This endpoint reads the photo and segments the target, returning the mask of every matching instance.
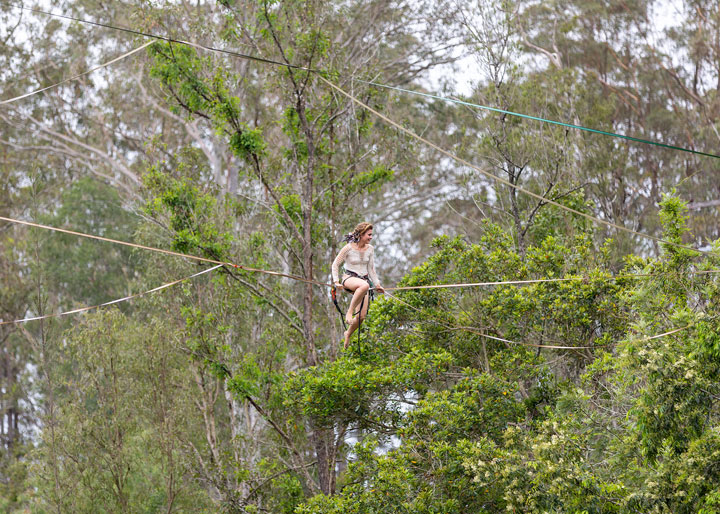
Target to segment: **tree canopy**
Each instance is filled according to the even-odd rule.
[[[685,2],[670,16],[665,2],[394,1],[240,0],[156,2],[72,0],[43,13],[43,3],[7,4],[0,14],[2,101],[52,84],[58,87],[0,106],[0,215],[226,263],[210,273],[100,309],[59,317],[54,314],[146,292],[209,268],[209,263],[0,221],[0,509],[4,512],[451,513],[532,512],[543,513],[720,513],[720,356],[716,158],[513,116],[512,112],[717,154],[720,10],[716,2]],[[388,294],[378,296],[351,347],[342,349],[342,325],[326,284],[343,235],[362,220],[375,224],[377,269]],[[437,152],[330,87],[324,80],[449,153]],[[76,79],[70,78],[150,41],[143,33],[161,36],[145,49]],[[395,86],[436,96],[413,95],[375,84]]]

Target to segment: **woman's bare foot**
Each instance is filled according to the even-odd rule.
[[[353,314],[346,314],[346,321],[348,325],[349,326],[353,324],[354,320],[354,316],[351,315]]]
[[[345,331],[344,334],[344,349],[347,349],[349,345],[349,340],[348,331]]]

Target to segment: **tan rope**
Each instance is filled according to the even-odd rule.
[[[0,220],[8,222],[72,235],[146,250],[208,263],[227,266],[247,271],[283,277],[302,282],[324,287],[333,287],[333,285],[309,279],[296,275],[288,274],[275,271],[260,269],[183,253],[128,242],[41,224],[0,216]],[[466,283],[389,287],[383,289],[387,291],[474,287],[504,285],[518,285],[574,281],[588,281],[590,277],[579,277],[571,277],[500,281]],[[665,275],[672,272],[650,274],[633,274],[617,275],[610,278],[614,280],[625,278],[629,279],[638,278],[646,278]],[[695,275],[704,274],[718,274],[720,270],[701,270],[688,272]]]
[[[486,338],[520,346],[525,346],[543,348],[572,350],[591,349],[607,345],[585,346],[572,346],[550,345],[545,345],[533,343],[519,342],[506,339],[490,335],[473,327],[459,326],[452,326],[438,320],[432,318],[429,320],[448,329],[464,331],[478,335]],[[388,293],[388,296],[394,299],[421,314],[426,315],[421,310],[396,296]]]
[[[398,291],[428,289],[457,288],[504,285],[525,285],[541,283],[548,283],[574,281],[588,281],[587,277],[576,276],[578,277],[551,278],[549,279],[530,279],[524,280],[502,281],[479,282],[451,284],[435,284],[412,286],[384,287],[384,291]],[[634,275],[619,275],[612,278],[623,278],[646,277],[653,276],[649,274],[636,274]]]
[[[101,304],[77,309],[61,313],[12,321],[2,321],[0,325],[30,321],[73,314],[124,301],[166,288],[222,266],[230,266],[237,269],[283,277],[320,286],[332,287],[332,284],[323,283],[294,275],[244,266],[235,264],[143,245],[103,237],[6,217],[0,216],[0,220],[77,236],[156,252],[214,264],[217,266],[188,277],[160,286],[151,290]],[[584,276],[570,278],[540,279],[499,282],[487,282],[463,284],[446,284],[422,286],[412,286],[392,288],[385,288],[384,291],[435,288],[464,287],[487,285],[509,285],[576,280],[585,280]],[[596,348],[602,345],[588,346],[574,346],[542,345],[531,343],[521,343],[492,336],[468,327],[452,327],[437,321],[432,320],[450,329],[455,329],[468,331],[484,337],[518,345],[557,349],[589,349]],[[688,326],[641,340],[641,342],[665,336],[688,328],[693,325]],[[420,313],[420,310],[394,295],[386,294]],[[692,273],[699,274],[716,273],[720,270],[705,270]],[[629,278],[636,277],[649,277],[654,275],[648,274],[641,275],[625,275]]]
[[[695,325],[695,323],[691,323],[683,327],[671,330],[667,332],[660,334],[643,338],[632,342],[640,343],[645,342],[663,337],[674,334],[681,331],[688,329]]]
[[[419,290],[420,289],[435,289],[457,287],[461,288],[468,287],[490,286],[501,285],[523,285],[547,282],[561,282],[566,281],[587,280],[583,277],[571,277],[569,278],[539,279],[535,279],[508,281],[498,281],[482,282],[451,284],[436,284],[413,286],[383,287],[385,291]]]
[[[0,101],[0,105],[8,104],[16,101],[51,89],[89,74],[100,69],[108,66],[128,57],[152,44],[155,41],[150,41],[142,45],[121,55],[112,60],[97,66],[86,71],[51,85],[25,94],[8,99]]]
[[[84,233],[16,219],[0,216],[0,220],[23,225],[74,235],[80,237],[88,238],[126,246],[190,259],[202,262],[227,266],[247,271],[260,273],[288,278],[298,281],[326,287],[330,287],[331,285],[295,275],[287,274],[279,272],[254,268],[229,262],[216,260],[148,246]]]
[[[474,170],[497,182],[504,184],[524,194],[528,195],[545,203],[550,204],[594,222],[603,224],[607,226],[658,242],[693,251],[699,253],[707,253],[706,251],[675,243],[647,234],[642,233],[615,223],[584,213],[521,187],[507,180],[497,176],[442,148],[403,126],[377,111],[324,77],[318,73],[319,79],[352,101],[356,103],[397,129],[427,145],[446,156]]]
[[[123,302],[170,287],[193,278],[212,271],[222,266],[220,264],[215,266],[181,279],[170,282],[149,290],[124,297],[96,305],[88,306],[59,313],[8,321],[0,321],[0,325],[16,324],[21,323],[59,317],[88,311],[90,310]]]
[[[290,68],[315,72],[320,79],[332,88],[401,131],[431,147],[443,154],[475,170],[493,180],[509,186],[517,191],[533,197],[543,202],[557,207],[595,222],[648,239],[699,253],[707,253],[707,251],[672,242],[647,234],[642,233],[615,223],[584,213],[521,187],[491,173],[451,153],[401,125],[380,113],[327,79],[319,71],[289,64],[276,62],[271,60],[205,46],[189,42],[145,33],[125,28],[117,27],[33,9],[26,8],[19,6],[20,8],[90,24],[119,30],[174,43],[186,45],[213,52],[221,53],[265,63],[283,66]]]
[[[570,277],[518,280],[465,283],[449,284],[435,284],[412,286],[389,287],[383,288],[386,291],[398,291],[428,289],[459,288],[504,285],[528,285],[532,284],[577,281],[587,282],[593,279],[588,276],[575,276]],[[647,278],[665,276],[674,272],[662,272],[658,273],[646,273],[611,275],[612,280],[624,279]],[[694,271],[682,272],[691,275],[714,274],[720,273],[720,270],[698,270]]]
[[[615,342],[611,343],[598,344],[590,346],[574,346],[548,345],[524,342],[518,342],[491,335],[472,327],[460,326],[452,326],[432,318],[430,321],[452,330],[459,330],[469,332],[489,339],[520,346],[552,349],[567,350],[595,349],[616,344]],[[695,324],[691,324],[686,326],[663,333],[641,339],[634,342],[645,342],[667,336],[684,330],[693,326]],[[417,312],[424,314],[421,310],[392,294],[387,294],[392,298],[409,307]]]

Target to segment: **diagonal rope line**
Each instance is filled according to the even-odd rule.
[[[241,270],[282,277],[323,287],[332,287],[331,283],[325,283],[309,279],[296,275],[235,264],[231,262],[217,260],[129,242],[99,236],[1,216],[0,220],[11,223],[63,233],[85,238],[121,245],[189,259],[197,261],[226,266]],[[445,284],[436,284],[412,286],[404,286],[383,288],[387,291],[394,291],[432,289],[476,287],[507,285],[522,285],[576,281],[587,281],[592,277],[578,276],[570,277],[535,279]],[[612,280],[623,279],[650,278],[669,274],[673,272],[664,272],[662,273],[647,273],[629,274],[610,276]],[[692,275],[717,274],[720,270],[698,270],[685,272]]]
[[[227,266],[246,271],[288,278],[294,280],[320,286],[329,287],[332,285],[308,279],[300,276],[273,271],[255,268],[223,261],[197,256],[182,253],[113,239],[45,225],[0,216],[0,220],[32,227],[39,228],[72,235],[126,246],[190,259],[202,262]]]
[[[222,265],[217,265],[184,278],[170,282],[149,290],[124,297],[96,305],[79,308],[64,312],[27,318],[8,321],[0,321],[0,325],[18,324],[27,322],[59,317],[84,312],[95,309],[124,302],[165,289],[217,269]]]
[[[397,129],[448,157],[470,168],[495,181],[508,186],[517,191],[532,197],[545,204],[549,204],[592,221],[638,236],[650,239],[657,242],[692,251],[698,253],[707,253],[707,251],[698,249],[678,243],[674,243],[652,235],[642,233],[615,223],[599,218],[564,205],[558,202],[514,184],[508,180],[497,176],[444,149],[396,122],[374,109],[321,75],[318,75],[319,79],[344,96],[367,110]]]
[[[150,41],[134,49],[119,56],[112,60],[85,71],[81,73],[63,80],[59,82],[43,88],[38,89],[22,95],[0,101],[0,105],[8,104],[21,99],[26,98],[51,89],[84,76],[115,63],[130,56],[154,43]]]
[[[472,333],[490,339],[515,345],[522,346],[553,349],[576,350],[598,348],[604,346],[608,346],[615,343],[607,343],[602,345],[588,346],[573,346],[551,345],[514,341],[491,335],[472,327],[462,326],[452,326],[445,323],[434,318],[431,318],[430,321],[451,330],[458,330]],[[397,295],[388,294],[388,296],[421,314],[426,314],[418,308],[401,299]]]
[[[165,36],[145,32],[125,27],[117,26],[83,19],[64,14],[54,13],[35,8],[26,7],[19,5],[15,5],[16,8],[32,12],[95,26],[124,32],[139,36],[145,37],[172,43],[185,45],[208,51],[229,55],[267,64],[271,64],[298,70],[318,73],[322,73],[318,70],[304,67],[238,52],[200,44]]]
[[[658,339],[663,337],[677,333],[692,327],[696,324],[692,323],[685,326],[652,336],[645,337],[638,340],[632,342],[639,343],[646,342],[652,340]]]
[[[551,345],[545,345],[541,344],[515,341],[488,334],[472,327],[460,326],[452,326],[433,318],[429,320],[448,329],[464,331],[478,335],[485,338],[519,346],[553,349],[564,350],[571,350],[594,349],[610,346],[617,344],[616,342],[610,343],[598,344],[590,346],[573,346]],[[692,327],[694,323],[659,334],[633,341],[636,343],[642,343],[668,336],[682,331]],[[419,313],[424,314],[421,310],[401,299],[395,295],[389,294],[387,295]]]
[[[579,130],[604,135],[665,148],[689,153],[697,155],[720,159],[720,155],[708,153],[660,142],[592,128],[579,125],[534,116],[456,99],[388,85],[360,79],[354,79],[360,82],[376,87],[439,100],[508,115]]]
[[[317,73],[319,78],[340,93],[403,132],[415,138],[445,155],[477,171],[491,179],[509,186],[518,191],[587,219],[642,237],[699,253],[707,253],[706,251],[667,241],[651,235],[638,232],[628,228],[576,210],[532,192],[494,175],[443,149],[393,121],[326,79],[321,71],[263,58],[175,39],[134,30],[16,5],[20,9],[152,38],[243,58],[264,63]],[[360,81],[374,86],[434,98],[519,117],[643,143],[709,157],[720,158],[720,156],[653,141],[537,117],[424,93],[366,81]],[[199,274],[227,265],[244,270],[285,277],[316,285],[333,286],[301,277],[272,271],[257,269],[225,262],[114,240],[7,218],[0,217],[3,220],[105,241],[218,264],[214,267]],[[75,79],[118,61],[148,46],[149,42],[109,62],[58,83],[36,91],[0,102],[1,105],[30,96]],[[119,302],[168,287],[191,277],[174,282],[149,291],[96,306],[61,313],[55,316],[65,315]],[[547,345],[536,345],[528,343],[525,345],[561,349],[583,349],[597,347],[570,347]],[[672,334],[693,326],[687,326],[641,340],[646,341]],[[514,344],[523,344],[481,333],[475,332],[481,336]],[[455,285],[418,286],[412,288],[423,288],[461,286]],[[43,318],[32,318],[15,322],[26,321]],[[549,279],[541,281],[558,281],[561,279]],[[516,284],[527,281],[509,281]],[[496,282],[482,285],[496,285],[500,283]]]
[[[720,155],[698,151],[682,147],[607,131],[592,128],[543,118],[525,114],[440,96],[364,80],[360,79],[354,79],[360,82],[373,86],[436,99],[523,118],[618,138],[704,156],[720,159]],[[173,38],[132,29],[79,18],[63,14],[49,12],[39,9],[16,5],[14,7],[32,12],[104,28],[121,31],[132,34],[172,43],[181,44],[213,52],[221,53],[254,61],[327,76],[327,72],[315,69],[233,51],[199,44]]]
[[[517,191],[535,198],[546,204],[550,204],[595,222],[623,231],[658,242],[700,253],[707,252],[677,243],[673,243],[648,234],[644,234],[615,223],[584,213],[521,187],[491,173],[443,149],[390,119],[372,108],[324,77],[326,73],[322,71],[281,62],[232,51],[206,46],[162,36],[147,33],[127,28],[85,20],[71,16],[53,13],[38,9],[15,6],[21,9],[110,29],[117,30],[178,44],[186,45],[201,49],[230,55],[263,63],[316,73],[321,80],[354,102],[371,112],[399,130],[431,147],[450,158],[475,170],[493,180],[509,186]]]
[[[352,95],[323,77],[322,71],[311,69],[231,51],[215,48],[175,39],[146,33],[139,31],[81,19],[70,16],[52,13],[40,10],[18,6],[22,9],[98,26],[122,31],[175,43],[187,45],[202,49],[275,65],[318,73],[320,79],[342,94],[398,129],[428,145],[447,156],[473,169],[494,180],[509,186],[520,192],[531,196],[545,203],[550,204],[585,218],[632,234],[659,242],[700,253],[706,253],[706,251],[667,241],[651,235],[641,233],[625,227],[576,210],[516,185],[502,178],[498,177],[447,151],[400,125],[367,105]],[[297,276],[243,267],[249,271],[255,271],[278,275],[319,285],[329,285],[306,279]],[[148,247],[143,248],[220,264],[220,261],[187,255]],[[103,240],[98,236],[93,236],[67,231],[67,232]],[[241,267],[231,263],[221,263],[236,267]],[[134,246],[130,243],[114,241],[123,244]],[[42,227],[61,231],[52,227]],[[137,247],[144,247],[141,245],[133,245]],[[10,221],[6,218],[0,218]]]

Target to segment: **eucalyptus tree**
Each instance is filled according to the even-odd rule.
[[[30,446],[29,439],[35,416],[32,409],[30,370],[35,356],[26,350],[26,341],[18,327],[11,324],[1,324],[0,329],[0,463],[0,506],[7,511],[23,505],[22,497],[25,492],[26,455]],[[22,273],[27,262],[26,254],[28,247],[24,244],[16,244],[23,240],[24,231],[3,223],[0,233],[0,320],[7,321],[23,318],[30,309],[33,302],[32,286],[22,279]],[[0,175],[3,179],[0,188],[0,212],[4,215],[13,214],[9,207],[18,200],[14,190],[17,185],[17,177],[10,171],[7,160],[2,165]]]
[[[151,73],[162,82],[172,103],[192,117],[205,118],[207,127],[224,140],[236,163],[239,182],[245,195],[264,199],[262,231],[280,249],[267,257],[284,269],[300,276],[308,282],[284,287],[285,300],[272,297],[271,291],[260,294],[274,311],[275,323],[288,324],[295,355],[292,366],[313,367],[336,355],[337,336],[328,336],[328,316],[317,317],[318,305],[331,314],[325,289],[315,289],[311,281],[323,282],[342,227],[351,224],[356,212],[388,192],[382,185],[411,173],[416,159],[395,149],[388,141],[399,141],[394,132],[375,124],[369,115],[329,89],[312,70],[317,70],[371,105],[382,106],[383,96],[355,79],[375,74],[413,76],[439,59],[413,26],[423,20],[402,16],[404,6],[379,2],[338,5],[320,2],[247,3],[222,2],[222,9],[201,10],[205,16],[216,16],[223,45],[242,46],[276,64],[221,56],[178,45],[158,43],[150,49],[155,63]],[[290,432],[251,393],[238,365],[228,361],[226,383],[238,399],[249,402],[290,451],[290,457],[306,491],[332,493],[335,488],[335,466],[347,427],[308,417]],[[191,204],[168,201],[163,205],[176,230],[175,245],[217,258],[243,257],[216,238],[212,220],[203,226],[184,214]],[[162,165],[152,184],[160,195],[176,197],[183,180],[177,173],[171,183],[162,178]],[[237,227],[227,237],[240,242],[249,236],[254,227]],[[315,461],[316,475],[308,475],[304,470],[309,461]],[[172,13],[162,13],[164,23],[176,25]],[[302,440],[307,432],[309,446]]]
[[[692,251],[677,246],[687,231],[687,206],[678,198],[666,196],[660,205],[666,243],[659,258],[629,257],[622,277],[613,277],[611,252],[593,253],[592,234],[546,237],[541,244],[527,246],[525,256],[514,250],[513,235],[489,223],[479,244],[468,244],[460,239],[438,238],[435,254],[405,277],[402,285],[419,286],[449,281],[481,281],[500,276],[557,276],[559,270],[568,281],[499,285],[484,290],[456,289],[425,289],[403,292],[382,305],[371,323],[375,344],[364,356],[339,360],[314,370],[299,372],[287,385],[289,404],[302,411],[350,418],[366,428],[366,438],[354,447],[355,456],[335,496],[317,495],[296,508],[300,513],[383,512],[636,512],[716,512],[718,504],[718,457],[720,453],[718,395],[717,283],[712,271],[718,266],[716,250],[698,260]],[[378,452],[379,445],[390,442],[393,448]]]
[[[580,124],[710,153],[718,141],[714,88],[718,81],[717,46],[714,36],[718,21],[718,6],[711,3],[684,4],[671,14],[662,2],[642,1],[620,6],[601,2],[569,4],[549,3],[542,6],[518,3],[518,24],[524,49],[539,62],[540,73],[547,74],[555,70],[572,70],[581,100],[576,103],[587,106],[577,116]],[[663,192],[677,186],[688,201],[713,201],[716,190],[712,183],[712,175],[717,166],[717,159],[590,134],[583,137],[580,179],[591,184],[588,190],[596,204],[607,217],[649,230],[658,230],[657,206]],[[713,224],[698,219],[697,237],[718,237]],[[570,111],[563,118],[574,120]]]
[[[484,105],[711,153],[717,138],[713,90],[718,74],[712,27],[717,23],[717,5],[700,3],[681,6],[670,16],[664,3],[643,1],[619,5],[602,1],[573,3],[481,2],[464,5],[456,14],[483,75],[470,99]],[[544,123],[477,109],[477,123],[467,122],[479,146],[468,139],[464,147],[473,149],[488,169],[513,183],[549,197],[565,201],[567,193],[580,189],[606,219],[655,234],[660,230],[657,205],[663,192],[677,186],[696,213],[693,226],[697,239],[716,237],[713,218],[715,186],[710,181],[718,159]],[[478,207],[496,219],[514,224],[518,247],[522,246],[543,203],[521,198],[512,189],[494,189],[484,179],[474,181]],[[617,240],[620,255],[638,249],[660,251],[622,234],[611,234]]]
[[[684,26],[696,55],[696,86],[688,87],[687,67],[670,67],[648,34],[650,4],[632,4],[623,9],[599,9],[603,4],[478,4],[481,17],[442,2],[237,1],[97,4],[91,0],[67,4],[68,13],[188,41],[196,46],[159,42],[121,63],[1,112],[9,191],[34,173],[21,163],[32,161],[39,174],[32,215],[58,223],[255,268],[279,270],[302,278],[297,282],[225,265],[212,280],[196,280],[173,295],[86,320],[71,332],[12,332],[12,341],[29,340],[41,364],[45,340],[61,348],[44,392],[48,398],[60,376],[67,381],[64,409],[47,414],[33,473],[41,507],[92,509],[91,497],[107,492],[107,510],[180,509],[195,502],[238,512],[259,509],[290,512],[306,497],[337,492],[337,470],[346,465],[348,433],[373,433],[382,445],[398,434],[413,440],[386,458],[372,452],[372,443],[358,447],[343,499],[313,499],[316,510],[346,509],[354,503],[387,510],[399,505],[445,509],[510,505],[497,488],[484,496],[472,487],[486,470],[477,460],[501,457],[519,463],[567,410],[554,410],[554,402],[570,404],[577,398],[558,391],[558,381],[576,381],[596,355],[590,350],[560,356],[545,368],[541,352],[512,351],[500,343],[417,321],[417,311],[465,326],[477,317],[489,335],[543,344],[552,339],[588,346],[618,340],[628,327],[618,300],[626,286],[608,283],[605,253],[593,269],[589,227],[514,192],[499,189],[384,125],[322,81],[325,77],[367,104],[519,185],[582,210],[596,208],[613,221],[636,217],[633,227],[654,229],[653,206],[662,191],[706,162],[631,144],[405,96],[368,85],[366,79],[415,87],[434,67],[451,62],[455,40],[436,20],[462,24],[487,76],[473,96],[483,103],[612,130],[634,130],[685,145],[669,111],[683,115],[694,145],[706,144],[714,131],[696,120],[714,120],[710,84],[714,46],[698,35],[718,17],[712,5],[695,5],[701,15]],[[470,234],[481,242],[480,248],[458,240],[439,240],[437,255],[408,277],[408,283],[587,272],[591,268],[598,277],[575,288],[534,287],[518,293],[506,287],[489,294],[409,296],[409,311],[389,302],[380,309],[371,334],[378,347],[361,356],[341,356],[335,314],[325,289],[311,284],[325,281],[342,231],[366,216],[405,247],[392,256],[418,252],[433,233],[456,228],[438,212],[471,217]],[[53,271],[30,285],[54,307],[103,299],[129,287],[146,289],[191,272],[179,261],[49,237],[36,247]],[[19,93],[64,78],[145,42],[121,32],[24,13],[34,29],[13,37],[12,71],[26,59],[34,73],[17,79],[8,91]],[[631,364],[648,376],[648,395],[638,412],[649,431],[678,441],[671,451],[688,452],[693,442],[675,436],[676,421],[650,428],[648,406],[661,385],[640,361]],[[712,198],[701,172],[679,186]],[[519,498],[532,494],[550,472],[515,485]],[[9,274],[19,276],[24,256],[3,248]],[[527,439],[502,428],[532,418]],[[27,310],[29,285],[22,283],[12,309]],[[652,452],[661,452],[662,444],[649,432],[638,439]],[[478,212],[512,229],[509,233],[475,220]],[[708,97],[702,114],[691,108],[690,93]],[[89,456],[109,461],[108,469],[76,464]],[[472,401],[479,391],[494,407],[482,413]],[[518,441],[518,453],[502,453],[502,439]],[[562,429],[584,438],[586,426],[568,424]],[[583,495],[573,488],[565,497],[581,506]],[[9,195],[13,211],[23,214],[26,205]],[[438,421],[456,427],[434,435]],[[380,471],[377,492],[365,488]],[[80,500],[70,507],[62,500],[72,493]],[[665,39],[685,45],[680,31]],[[383,499],[395,486],[405,494]],[[68,444],[55,445],[52,429]],[[467,420],[490,427],[485,434]],[[688,409],[694,420],[707,412]],[[624,241],[623,253],[637,242]]]
[[[354,209],[385,216],[404,207],[386,184],[411,176],[422,180],[421,165],[433,157],[413,155],[417,149],[390,130],[376,125],[367,113],[318,84],[316,77],[300,70],[263,67],[245,60],[222,58],[172,45],[154,45],[149,61],[141,54],[11,105],[2,112],[3,146],[21,161],[35,161],[43,176],[41,197],[32,213],[48,221],[96,231],[117,230],[118,237],[137,228],[137,239],[242,262],[256,254],[259,264],[322,280],[342,228],[357,221]],[[168,35],[203,44],[242,49],[284,62],[319,68],[368,103],[384,107],[386,96],[355,80],[379,77],[398,84],[412,81],[436,65],[450,61],[448,52],[454,44],[429,21],[441,6],[380,2],[350,4],[314,3],[202,3],[174,2],[163,6],[116,2],[110,6],[84,1],[65,4],[63,14]],[[234,298],[246,311],[225,307],[223,316],[240,315],[246,325],[216,335],[236,344],[227,355],[206,356],[207,344],[189,353],[198,374],[201,394],[209,394],[216,361],[238,354],[237,339],[248,336],[252,353],[267,342],[266,334],[286,334],[292,349],[282,367],[311,366],[337,355],[335,325],[329,323],[330,303],[321,291],[268,282],[230,269],[225,278],[251,294]],[[122,32],[11,8],[5,12],[22,29],[8,34],[7,42],[16,54],[7,69],[19,70],[7,94],[18,94],[68,78],[144,42]],[[42,275],[53,288],[47,296],[55,308],[84,300],[91,303],[124,287],[116,272],[139,285],[149,283],[137,277],[127,252],[96,253],[95,246],[51,237],[40,253],[53,259],[54,273]],[[277,414],[256,400],[256,414],[246,416],[247,425],[256,425],[260,415],[287,447],[297,447],[285,469],[301,477],[307,491],[333,491],[336,455],[343,442],[342,432],[301,420],[294,433],[275,423]],[[219,379],[227,394],[229,420],[240,420],[256,398],[242,394],[241,363],[234,363],[233,380]],[[103,258],[109,274],[100,281],[78,280],[77,271]],[[149,198],[145,224],[137,227],[122,211],[136,208]],[[185,102],[197,100],[205,85],[216,96],[190,113]],[[406,121],[415,114],[397,100],[391,106]],[[229,447],[236,445],[239,425],[228,422]],[[221,498],[232,500],[236,481],[219,488]],[[217,468],[199,472],[210,480],[223,464],[216,458]],[[52,438],[39,458],[52,460]],[[75,354],[58,357],[63,365],[73,366]],[[246,502],[258,494],[254,486],[245,488]],[[38,343],[40,334],[31,330],[25,335]],[[101,183],[114,187],[121,195],[113,196]],[[71,182],[90,174],[96,181]],[[315,460],[318,473],[304,471]],[[30,172],[23,170],[16,176],[25,181]],[[257,455],[257,448],[248,447],[247,455]],[[418,194],[406,187],[402,194]]]

